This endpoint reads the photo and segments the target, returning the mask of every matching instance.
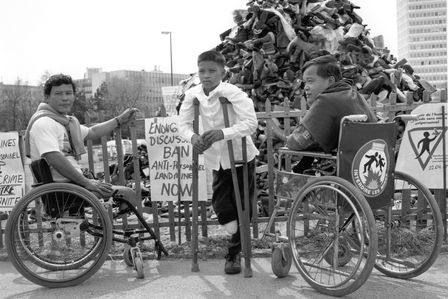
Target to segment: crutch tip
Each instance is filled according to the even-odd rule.
[[[199,272],[200,271],[199,266],[198,264],[193,264],[191,270],[193,272]]]
[[[253,276],[253,273],[251,268],[245,268],[244,271],[244,276],[245,278],[249,278]]]

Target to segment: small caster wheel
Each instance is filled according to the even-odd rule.
[[[134,257],[134,267],[137,273],[137,278],[142,279],[144,278],[143,263],[143,259],[141,255],[140,251],[135,250],[133,251]]]
[[[350,246],[347,240],[342,237],[339,238],[338,251],[338,258],[337,267],[342,267],[349,263],[352,257]],[[333,259],[334,261],[334,252],[333,247],[331,247],[324,256],[325,261],[329,264],[333,266],[334,264]]]
[[[131,247],[127,246],[126,247],[123,253],[123,258],[126,265],[130,267],[134,267],[134,263],[132,258]]]
[[[278,247],[276,246],[273,250],[271,260],[271,264],[272,270],[275,275],[280,278],[287,276],[291,267],[292,262],[292,258],[291,249],[287,246],[282,246]]]

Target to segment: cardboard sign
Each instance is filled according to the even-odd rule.
[[[411,112],[419,116],[418,120],[408,121],[399,152],[396,169],[410,174],[429,188],[439,189],[443,188],[443,159],[448,159],[443,154],[443,136],[445,136],[445,143],[447,143],[446,129],[447,121],[447,103],[432,103],[419,106]],[[442,106],[445,106],[445,129],[442,125]]]
[[[178,101],[178,97],[182,92],[182,86],[166,86],[162,87],[162,93],[163,101],[167,116],[173,116],[177,115],[176,106]]]
[[[22,164],[21,155],[19,147],[19,137],[18,132],[1,132],[0,135],[0,211],[11,211],[18,200],[21,199],[25,192],[25,176]]]
[[[156,201],[177,201],[179,194],[182,201],[192,201],[192,162],[193,150],[192,145],[181,137],[178,133],[178,116],[155,118],[145,119],[145,133],[147,142],[149,166],[151,185],[151,200]],[[199,157],[199,200],[207,200],[206,175],[202,154]]]

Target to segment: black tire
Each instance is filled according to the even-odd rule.
[[[131,247],[130,246],[126,246],[124,251],[123,254],[123,259],[126,265],[130,267],[134,267],[134,263],[132,259]]]
[[[384,210],[377,210],[376,215],[376,223],[379,237],[378,256],[375,265],[376,269],[388,276],[403,279],[413,278],[423,273],[431,267],[439,255],[442,244],[443,234],[443,225],[442,216],[438,204],[429,190],[421,182],[409,175],[396,170],[393,205]]]
[[[143,259],[141,254],[140,251],[136,250],[131,251],[134,255],[134,266],[137,273],[137,278],[142,279],[145,277],[143,267]]]
[[[68,287],[82,283],[98,271],[107,257],[113,238],[111,221],[102,203],[91,193],[82,187],[68,183],[50,183],[33,189],[18,202],[12,211],[6,226],[5,242],[8,254],[13,265],[25,278],[39,285],[50,288]],[[41,203],[52,199],[52,217],[47,214],[48,208]],[[31,214],[34,218],[30,219]]]
[[[271,261],[271,267],[273,272],[278,278],[282,278],[287,276],[290,270],[292,263],[292,255],[291,251],[288,246],[285,246],[282,251],[282,249],[278,247],[274,247],[272,254]]]
[[[300,274],[313,288],[322,293],[333,296],[342,296],[352,293],[362,286],[369,276],[374,266],[377,248],[377,236],[373,214],[368,203],[360,191],[349,182],[338,177],[329,176],[313,179],[303,186],[292,206],[288,219],[288,237],[294,261]],[[325,257],[332,249],[337,251],[341,248],[338,243],[340,238],[345,239],[350,247],[350,258],[342,267],[339,258],[339,252],[336,252],[330,262],[325,261]]]

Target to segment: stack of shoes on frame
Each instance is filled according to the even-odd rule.
[[[233,16],[235,26],[220,34],[221,43],[216,46],[216,50],[220,52],[226,57],[228,70],[227,80],[245,90],[253,100],[257,111],[264,111],[264,106],[267,99],[274,105],[282,105],[287,97],[292,108],[300,108],[300,101],[303,95],[303,83],[301,79],[301,70],[304,63],[309,59],[329,53],[335,55],[341,64],[344,78],[351,79],[356,88],[368,99],[372,94],[378,95],[378,102],[384,102],[392,91],[397,94],[397,102],[405,102],[407,90],[413,92],[415,102],[421,100],[423,91],[427,90],[430,94],[437,90],[433,86],[415,74],[412,66],[407,63],[406,59],[397,60],[384,45],[381,36],[371,38],[368,28],[356,11],[359,7],[347,0],[254,0],[247,2],[247,10],[235,10]]]

